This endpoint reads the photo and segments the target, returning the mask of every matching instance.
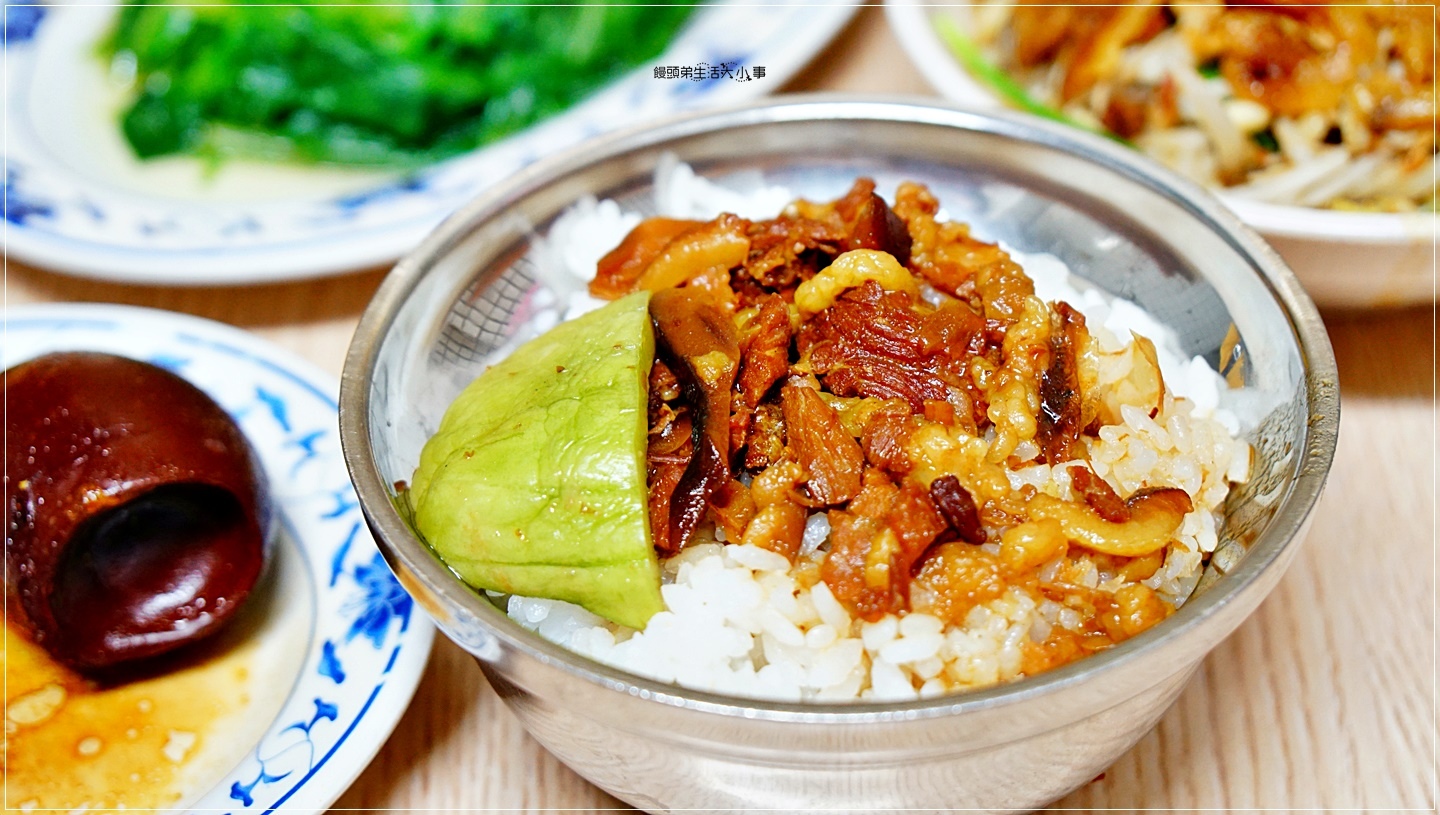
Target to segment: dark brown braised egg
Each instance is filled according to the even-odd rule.
[[[6,434],[5,475],[7,598],[12,622],[57,660],[81,671],[95,671],[156,656],[214,634],[231,618],[259,578],[268,550],[269,510],[265,486],[254,453],[234,422],[213,400],[182,378],[153,365],[106,353],[51,353],[5,371]]]

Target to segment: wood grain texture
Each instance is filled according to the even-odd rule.
[[[285,347],[333,375],[339,375],[350,338],[362,312],[384,275],[384,270],[372,270],[336,277],[252,286],[178,287],[143,286],[91,280],[46,272],[9,261],[4,272],[6,302],[11,305],[48,302],[105,303],[149,307],[185,313],[237,326]]]
[[[1343,416],[1335,465],[1307,542],[1277,589],[1253,616],[1213,652],[1158,727],[1096,780],[1055,804],[1064,811],[1344,809],[1354,811],[1433,810],[1436,806],[1436,353],[1433,308],[1325,315],[1340,366]],[[374,761],[335,805],[335,811],[610,811],[624,806],[575,775],[533,742],[488,686],[473,659],[440,637],[412,705]],[[376,271],[323,280],[248,288],[156,288],[85,282],[9,264],[5,291],[7,303],[71,301],[121,302],[186,312],[243,327],[294,351],[338,375],[351,332],[384,273]],[[879,8],[864,8],[828,50],[783,90],[839,90],[900,94],[931,93],[887,28]]]

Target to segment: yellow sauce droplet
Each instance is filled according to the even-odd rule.
[[[18,726],[32,726],[40,724],[53,717],[64,703],[67,695],[63,686],[53,684],[47,684],[36,690],[23,694],[8,702],[6,706],[6,718]]]
[[[169,730],[167,741],[162,751],[167,759],[174,763],[179,764],[183,762],[186,756],[194,746],[197,740],[197,735],[192,732]]]

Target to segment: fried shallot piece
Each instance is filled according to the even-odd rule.
[[[1041,408],[1037,417],[1036,438],[1044,461],[1051,465],[1084,457],[1087,449],[1079,439],[1086,425],[1083,408],[1084,396],[1079,378],[1079,355],[1088,337],[1084,316],[1064,302],[1055,302],[1050,341],[1051,365],[1042,373],[1039,391]]]
[[[908,608],[909,588],[913,568],[947,525],[924,488],[916,482],[908,481],[898,488],[878,470],[871,468],[864,473],[863,488],[846,509],[831,510],[828,515],[832,531],[830,549],[821,568],[822,579],[837,599],[856,616],[869,621]]]
[[[694,448],[690,409],[679,402],[681,391],[678,381],[663,360],[656,360],[652,365],[648,386],[648,414],[647,473],[648,505],[654,546],[661,551],[672,551],[679,548],[671,545],[670,508],[671,498],[693,455]]]
[[[1111,523],[1122,523],[1129,520],[1131,514],[1125,503],[1111,485],[1086,466],[1077,465],[1068,468],[1072,479],[1072,488],[1098,516]]]

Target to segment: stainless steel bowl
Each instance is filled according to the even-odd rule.
[[[692,116],[599,139],[530,168],[461,210],[397,265],[366,310],[349,351],[342,387],[340,417],[345,453],[362,505],[389,563],[410,592],[453,640],[476,656],[490,681],[537,740],[586,778],[630,804],[649,810],[951,809],[1024,810],[1045,804],[1094,777],[1154,725],[1205,655],[1247,617],[1277,582],[1303,536],[1332,460],[1339,420],[1334,357],[1313,306],[1274,252],[1210,196],[1120,146],[1034,119],[919,103],[831,97],[800,97]],[[518,324],[517,313],[537,287],[528,254],[559,213],[585,193],[637,203],[648,200],[653,169],[664,153],[672,153],[709,178],[754,170],[811,198],[837,197],[860,173],[876,177],[887,193],[900,178],[923,181],[981,237],[1060,257],[1075,272],[1115,294],[1134,300],[1176,329],[1187,351],[1215,361],[1233,324],[1242,340],[1225,364],[1241,373],[1265,419],[1249,437],[1255,449],[1252,479],[1230,496],[1222,542],[1193,598],[1165,622],[1107,651],[1048,673],[986,690],[912,703],[776,704],[718,696],[650,681],[587,660],[528,633],[455,577],[410,530],[393,506],[396,482],[410,478],[423,443],[448,404]]]

